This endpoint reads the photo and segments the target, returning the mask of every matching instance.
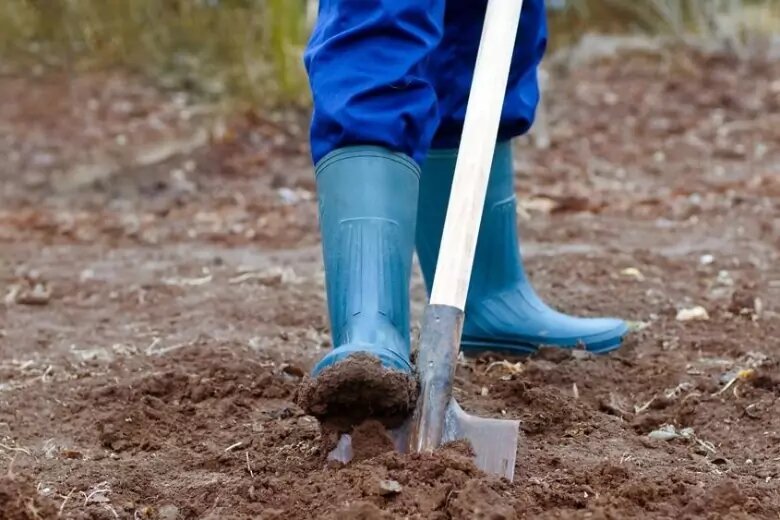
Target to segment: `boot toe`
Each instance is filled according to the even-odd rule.
[[[497,312],[496,308],[488,305],[467,315],[467,323],[464,328],[463,343],[464,350],[471,352],[489,350],[506,351],[511,353],[528,354],[536,352],[541,346],[549,346],[561,348],[583,348],[593,353],[602,354],[615,350],[621,346],[623,338],[629,331],[627,323],[622,320],[614,318],[582,318],[565,315],[549,308],[522,308],[502,305],[502,310],[512,312]]]
[[[627,323],[617,318],[578,318],[571,328],[554,338],[553,345],[563,347],[574,347],[581,346],[592,353],[607,353],[620,347],[623,339],[629,329]]]

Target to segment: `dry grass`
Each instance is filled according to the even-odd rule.
[[[4,0],[0,4],[0,50],[5,62],[40,72],[49,66],[73,70],[118,67],[128,68],[156,78],[164,86],[187,89],[215,99],[238,98],[257,104],[279,103],[307,104],[309,97],[300,57],[316,10],[316,0]],[[769,32],[780,30],[780,0],[566,0],[564,10],[552,12],[553,48],[570,43],[586,32],[593,31],[610,33],[638,31],[678,35],[696,33],[707,38],[738,39],[750,28]]]
[[[655,35],[659,34],[680,37],[693,34],[705,39],[724,40],[743,40],[750,34],[760,33],[767,34],[780,31],[780,0],[567,0],[568,9],[553,13],[551,20],[554,47],[569,44],[583,34],[590,31],[612,33],[640,32]]]
[[[300,55],[307,37],[306,0],[4,0],[0,4],[0,52],[11,57],[17,65],[29,65],[39,69],[43,66],[61,66],[69,69],[123,67],[154,76],[165,86],[190,89],[211,97],[235,96],[257,102],[305,103],[307,99]]]

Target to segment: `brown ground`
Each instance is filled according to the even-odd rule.
[[[347,469],[323,463],[319,425],[292,403],[300,378],[329,345],[310,171],[305,151],[305,132],[291,120],[252,115],[216,128],[213,140],[198,131],[209,117],[180,95],[163,94],[121,77],[1,78],[0,84],[0,290],[0,494],[0,518],[155,519],[222,518],[780,518],[780,65],[676,52],[657,57],[639,56],[583,67],[555,83],[550,95],[553,147],[539,150],[523,142],[517,165],[527,263],[538,290],[561,309],[584,314],[617,314],[641,323],[641,329],[617,354],[600,358],[551,351],[523,360],[482,359],[461,364],[455,392],[470,411],[522,419],[523,429],[515,484],[481,476],[461,446],[436,455],[404,457],[372,448]],[[699,305],[707,309],[710,320],[678,321],[677,311]],[[418,318],[425,292],[416,277],[414,310]],[[678,438],[660,440],[664,425]]]

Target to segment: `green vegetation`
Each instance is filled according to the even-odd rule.
[[[74,70],[123,67],[152,76],[165,86],[190,89],[209,97],[244,99],[254,103],[305,104],[309,100],[300,56],[308,36],[307,11],[316,3],[311,0],[3,0],[0,4],[0,50],[4,62],[19,66],[62,67]],[[552,15],[553,46],[569,43],[587,30],[606,32],[640,31],[678,35],[694,32],[706,38],[739,37],[747,25],[778,31],[780,16],[780,0],[569,0],[567,9]]]
[[[217,97],[228,95],[259,102],[305,103],[307,99],[305,77],[300,58],[308,33],[305,14],[305,0],[1,0],[0,5],[0,53],[17,64],[26,65],[62,66],[81,69],[120,66],[154,76],[167,86],[189,88],[205,95]]]
[[[552,16],[551,23],[555,45],[568,44],[586,31],[610,33],[641,32],[654,35],[663,34],[678,37],[693,35],[709,39],[745,39],[748,32],[754,34],[758,31],[767,33],[780,31],[780,0],[567,0],[569,8]]]

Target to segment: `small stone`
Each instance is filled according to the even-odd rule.
[[[301,199],[300,195],[295,191],[291,189],[286,187],[282,187],[277,190],[278,195],[282,202],[287,205],[293,205],[298,203]]]
[[[680,434],[676,430],[674,426],[670,425],[665,425],[660,428],[649,433],[648,436],[650,439],[662,441],[669,441],[680,437]]]
[[[682,309],[678,312],[676,317],[677,321],[685,322],[688,321],[705,321],[710,319],[709,315],[707,311],[704,307],[700,306],[690,308],[686,309]]]
[[[644,276],[640,270],[634,267],[629,267],[621,271],[621,275],[626,277],[635,279],[635,280],[640,282],[645,280]]]
[[[678,430],[672,425],[667,424],[658,429],[653,431],[648,434],[648,437],[654,440],[663,441],[669,441],[679,438],[690,440],[694,438],[695,432],[693,428],[688,427],[681,430]]]
[[[22,305],[38,306],[48,304],[51,298],[51,290],[43,283],[35,283],[30,287],[13,286],[6,297],[6,303],[14,303]]]
[[[398,494],[402,492],[402,487],[398,481],[392,480],[380,480],[378,484],[378,494],[382,496],[388,496]]]
[[[720,270],[717,276],[716,283],[721,286],[729,287],[734,285],[734,281],[729,271],[725,270]]]

